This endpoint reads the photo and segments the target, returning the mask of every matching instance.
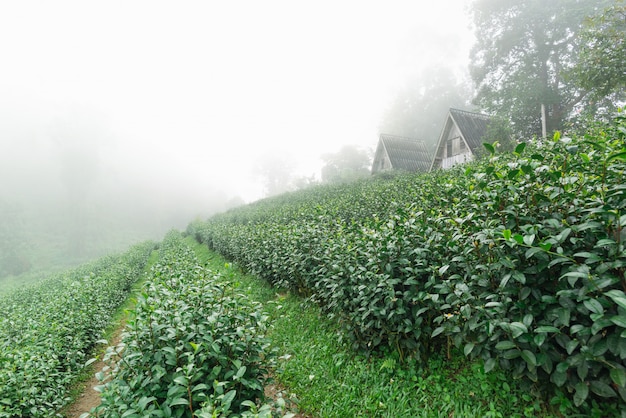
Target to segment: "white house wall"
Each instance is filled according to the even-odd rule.
[[[438,148],[437,157],[433,161],[432,169],[437,168],[447,169],[457,164],[464,163],[470,161],[474,158],[472,152],[463,138],[460,130],[454,121],[449,117],[446,124],[442,139]]]
[[[470,151],[466,153],[459,154],[447,157],[442,160],[441,167],[445,169],[449,168],[457,164],[461,164],[473,160],[473,156]]]

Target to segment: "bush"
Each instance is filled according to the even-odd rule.
[[[272,361],[273,353],[268,350],[268,342],[265,337],[267,318],[260,305],[237,293],[235,287],[224,283],[212,273],[199,265],[192,250],[186,246],[176,233],[170,233],[163,242],[159,263],[153,267],[151,278],[146,284],[126,329],[121,346],[109,348],[107,359],[111,364],[98,376],[104,381],[111,370],[112,378],[100,387],[103,402],[94,412],[95,416],[109,417],[126,416],[191,417],[216,412],[225,415],[244,412],[264,398],[264,384],[267,378],[266,365]]]
[[[270,282],[311,297],[331,316],[338,319],[357,349],[397,351],[401,357],[426,358],[433,350],[458,345],[470,357],[483,359],[487,371],[498,365],[531,383],[551,382],[550,389],[559,388],[578,405],[590,404],[591,399],[621,398],[622,409],[626,403],[626,306],[625,253],[626,193],[624,174],[626,167],[626,121],[622,113],[609,125],[600,125],[583,136],[568,139],[559,135],[544,143],[518,143],[513,153],[497,154],[492,146],[487,146],[490,156],[462,167],[421,175],[401,175],[336,186],[314,188],[261,201],[218,215],[195,227],[202,242]]]
[[[148,242],[132,248],[123,255],[106,257],[95,262],[5,294],[0,299],[0,396],[0,417],[28,416],[33,417],[48,417],[68,402],[68,387],[84,368],[90,351],[102,335],[116,309],[126,298],[132,285],[141,275],[154,244]]]

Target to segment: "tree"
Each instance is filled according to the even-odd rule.
[[[20,205],[0,199],[0,277],[8,275],[17,275],[28,271],[31,267],[31,263],[29,259],[29,241],[26,229],[27,222],[23,213],[23,209]]]
[[[289,191],[293,190],[292,183],[294,176],[295,165],[292,159],[287,156],[279,154],[278,152],[269,152],[262,156],[257,162],[254,169],[254,173],[261,177],[264,189],[264,193],[266,197],[277,195]]]
[[[282,154],[278,150],[270,151],[260,157],[256,162],[252,172],[255,176],[259,177],[263,186],[264,197],[268,197],[305,188],[315,184],[315,179],[313,175],[309,176],[304,176],[296,174],[297,165],[295,160],[289,154]]]
[[[626,5],[621,1],[607,9],[601,14],[586,19],[580,36],[581,46],[578,55],[579,59],[568,75],[570,79],[577,83],[581,88],[589,92],[590,105],[586,111],[596,113],[601,109],[613,110],[614,104],[626,100],[626,73],[623,69],[626,65]]]
[[[516,143],[513,138],[513,134],[510,123],[509,121],[503,118],[495,116],[490,121],[487,127],[484,137],[482,138],[482,142],[491,144],[498,148],[498,152],[511,152],[515,149]],[[489,155],[487,148],[481,147],[476,150],[476,154],[480,157],[483,157]]]
[[[323,182],[334,183],[350,182],[360,178],[367,177],[370,172],[371,158],[370,153],[354,145],[345,145],[337,153],[328,153],[321,156],[325,164],[322,168],[321,173]]]
[[[612,4],[611,0],[599,0],[592,2],[581,0],[520,1],[516,0],[478,0],[474,3],[473,10],[477,42],[471,52],[470,72],[478,91],[474,103],[485,110],[511,120],[513,128],[517,134],[540,134],[542,130],[542,104],[545,109],[545,121],[548,132],[561,129],[574,108],[587,96],[588,90],[564,77],[576,64],[581,40],[579,36],[582,23],[586,17],[597,15],[602,8]]]
[[[417,75],[400,90],[386,111],[379,127],[379,132],[424,140],[428,146],[434,146],[438,140],[442,127],[442,122],[450,107],[467,108],[467,99],[470,95],[469,88],[456,78],[450,68],[432,67]]]
[[[67,192],[67,208],[65,212],[68,225],[65,232],[68,240],[68,250],[71,257],[81,258],[86,256],[88,243],[94,240],[93,222],[89,219],[92,214],[90,206],[90,198],[93,192],[100,173],[100,166],[101,162],[100,153],[110,138],[108,129],[102,123],[97,115],[82,109],[73,109],[73,111],[63,118],[56,119],[50,129],[52,139],[55,149],[60,179]]]

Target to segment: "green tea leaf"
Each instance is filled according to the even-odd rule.
[[[523,237],[523,241],[526,245],[531,246],[533,243],[535,238],[535,234],[531,234]]]
[[[490,372],[494,368],[496,364],[496,360],[494,358],[490,358],[486,360],[484,364],[484,372],[486,373]]]
[[[513,322],[510,324],[511,332],[513,337],[516,338],[522,335],[523,334],[528,332],[528,328],[523,323],[519,322]]]
[[[586,399],[587,399],[589,391],[589,388],[585,382],[578,382],[575,386],[574,402],[575,406],[579,406],[583,404]]]
[[[624,161],[626,161],[626,151],[622,151],[613,154],[608,157],[606,161],[607,164],[614,160],[618,159]]]
[[[186,386],[188,385],[188,381],[186,377],[184,376],[179,376],[175,378],[174,377],[173,381],[178,384],[182,386]]]
[[[501,341],[496,344],[495,349],[500,350],[502,351],[511,349],[516,347],[516,345],[514,342],[506,340],[502,341]]]
[[[626,315],[617,315],[610,318],[610,321],[619,326],[623,328],[626,328]]]
[[[535,329],[536,334],[537,333],[559,333],[560,331],[559,329],[553,326],[540,326]]]
[[[524,360],[524,361],[534,367],[538,366],[537,365],[537,362],[535,354],[528,350],[523,350],[521,354],[521,356]]]
[[[204,384],[205,383],[201,383],[194,386],[191,391],[194,392],[203,390],[207,390],[209,389],[208,385]]]
[[[433,338],[442,333],[446,329],[443,327],[438,327],[433,332],[432,331],[431,338]]]
[[[189,403],[189,401],[187,399],[183,398],[178,398],[168,402],[168,404],[171,408],[171,406],[182,405],[188,405]]]
[[[507,178],[511,180],[518,176],[520,173],[521,172],[520,169],[512,169],[514,170],[510,170],[507,175]]]
[[[616,392],[607,384],[601,381],[590,381],[590,387],[591,391],[600,396],[606,398],[613,397],[617,396]]]
[[[567,375],[565,372],[561,372],[557,370],[556,370],[551,374],[550,378],[553,383],[559,387],[563,386],[563,385],[567,379]]]
[[[610,297],[616,304],[625,309],[626,309],[626,295],[623,291],[615,289],[614,290],[610,290],[605,293],[605,295]]]
[[[615,368],[611,369],[610,374],[612,380],[617,386],[622,387],[626,387],[626,372],[624,369],[618,368]]]
[[[505,351],[502,355],[503,358],[510,360],[517,358],[521,356],[521,351],[518,349],[510,349],[512,350]]]
[[[483,145],[485,149],[487,149],[491,155],[495,154],[495,148],[491,143],[483,142]]]
[[[532,247],[528,249],[524,255],[527,259],[531,258],[534,255],[543,251],[540,247]]]
[[[591,312],[598,314],[602,314],[604,313],[604,309],[602,305],[597,300],[593,299],[588,299],[583,301],[584,306]]]

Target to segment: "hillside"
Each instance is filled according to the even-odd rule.
[[[543,142],[519,143],[512,154],[500,154],[490,145],[488,158],[452,170],[420,175],[399,175],[339,186],[324,186],[268,199],[189,225],[188,232],[256,276],[314,300],[327,315],[341,324],[344,337],[360,352],[396,353],[401,361],[414,358],[424,363],[432,353],[458,346],[467,357],[482,362],[487,371],[500,368],[550,396],[565,394],[578,407],[591,407],[597,402],[615,401],[623,408],[626,397],[626,293],[624,235],[626,196],[624,181],[626,162],[626,124],[622,113],[610,125],[599,124],[580,137],[555,136]]]

